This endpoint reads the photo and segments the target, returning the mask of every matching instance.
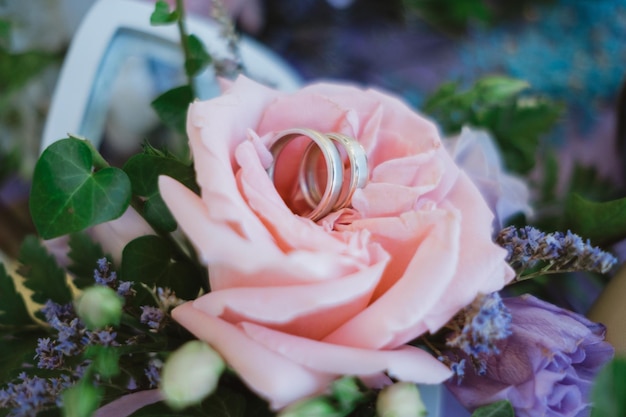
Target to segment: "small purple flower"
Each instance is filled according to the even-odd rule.
[[[500,400],[510,400],[518,417],[544,416],[551,417],[579,417],[589,414],[589,393],[595,376],[601,367],[613,357],[613,346],[604,341],[605,327],[594,323],[582,316],[547,303],[529,295],[505,299],[504,304],[512,314],[511,329],[513,334],[497,343],[500,353],[485,357],[486,371],[483,377],[468,369],[461,382],[449,381],[447,386],[464,406],[471,409]],[[456,349],[452,355],[462,358],[466,353]]]

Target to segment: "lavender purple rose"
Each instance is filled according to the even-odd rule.
[[[613,346],[604,341],[605,327],[595,323],[578,314],[560,308],[529,295],[505,299],[504,304],[511,314],[511,336],[495,343],[500,353],[487,355],[485,373],[481,376],[467,365],[462,378],[453,378],[446,385],[463,405],[471,409],[500,400],[510,400],[518,417],[542,416],[567,417],[581,417],[589,414],[589,396],[594,378],[601,367],[613,357]],[[466,353],[459,349],[449,353],[457,359],[467,358],[466,363],[472,363]]]

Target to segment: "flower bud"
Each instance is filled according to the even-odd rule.
[[[86,327],[90,330],[103,327],[107,325],[115,325],[119,324],[122,312],[123,302],[122,298],[112,289],[108,287],[98,285],[86,289],[75,303],[76,312],[80,319],[84,322]]]
[[[163,366],[160,389],[167,404],[174,410],[180,410],[188,406],[198,403],[214,391],[217,386],[219,378],[225,366],[224,361],[210,346],[203,342],[197,340],[188,342],[173,353],[169,357]]]
[[[415,384],[407,382],[401,382],[386,387],[379,393],[376,406],[378,417],[412,417],[425,416],[427,411],[423,403],[418,389]]]

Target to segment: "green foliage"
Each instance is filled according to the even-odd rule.
[[[0,145],[0,184],[11,175],[18,171],[20,165],[21,159],[20,149],[16,146],[10,149],[3,149]]]
[[[203,277],[195,265],[191,264],[187,259],[181,259],[169,241],[157,236],[142,236],[127,244],[123,252],[121,273],[122,279],[127,280],[139,281],[149,287],[170,287],[180,299],[194,299],[198,295]],[[139,305],[146,304],[150,300],[138,294],[135,302]]]
[[[334,381],[332,385],[330,394],[303,400],[290,405],[279,413],[279,417],[343,417],[347,416],[351,413],[362,403],[367,399],[367,395],[360,388],[354,377],[348,377],[347,376]]]
[[[27,330],[17,331],[13,329],[5,331],[0,328],[0,380],[2,384],[14,377],[17,373],[22,371],[24,364],[33,364],[34,350],[37,345],[37,339],[41,337],[45,337],[46,333],[40,328],[31,328]]]
[[[49,300],[49,299],[60,304],[65,304],[72,301],[72,294],[67,284],[65,272],[58,266],[54,257],[50,255],[40,242],[35,236],[27,236],[24,240],[20,249],[19,260],[21,264],[17,272],[25,278],[24,285],[33,291],[31,298],[36,303],[42,304]]]
[[[172,177],[197,193],[199,189],[195,181],[195,173],[193,168],[173,158],[149,154],[137,154],[130,159],[123,168],[131,180],[133,194],[140,197],[142,204],[142,215],[155,229],[170,232],[176,229],[176,222],[161,197],[158,187],[158,176],[163,175]]]
[[[131,194],[131,184],[125,173],[121,169],[105,166],[106,163],[88,141],[75,138],[67,138],[54,143],[43,152],[35,167],[29,204],[32,217],[37,230],[44,239],[48,239],[83,230],[94,225],[115,219],[122,215],[129,205]]]
[[[31,51],[18,54],[12,54],[0,48],[0,90],[2,94],[0,98],[0,110],[10,104],[9,97],[11,93],[20,89],[31,79],[39,74],[48,66],[53,63],[59,61],[56,56],[46,53],[35,51]],[[0,37],[4,28],[0,25]]]
[[[486,6],[484,0],[457,0],[453,1],[429,0],[404,0],[403,2],[405,7],[416,12],[428,22],[437,26],[455,31],[460,31],[465,30],[469,22],[476,21],[486,24],[492,22],[494,18],[492,10]]]
[[[98,260],[103,258],[105,255],[100,245],[92,240],[88,234],[84,233],[74,233],[69,236],[69,251],[68,255],[71,262],[67,270],[72,273],[74,277],[73,283],[76,287],[82,289],[94,284],[94,270]]]
[[[561,115],[562,106],[543,98],[521,96],[529,86],[525,81],[496,76],[490,76],[477,81],[474,86],[465,91],[458,91],[458,83],[445,83],[425,102],[423,110],[435,118],[447,135],[458,134],[464,125],[486,129],[492,133],[498,144],[507,167],[517,173],[526,174],[533,168],[541,136],[548,132]]]
[[[572,194],[567,200],[565,212],[568,226],[574,232],[589,239],[597,245],[607,245],[615,242],[626,236],[626,198],[619,199],[601,203],[590,201],[577,194]]]
[[[499,401],[479,408],[472,413],[472,417],[513,417],[515,416],[513,408],[509,401]]]
[[[191,34],[187,36],[185,41],[187,45],[188,55],[185,62],[185,70],[188,77],[193,77],[200,73],[205,68],[212,63],[212,57],[207,51],[203,43],[197,36]]]
[[[192,89],[189,85],[186,85],[169,90],[162,94],[153,101],[151,105],[165,125],[177,132],[184,135],[186,132],[186,116],[189,105],[193,100],[194,96]]]
[[[626,415],[626,396],[623,394],[626,393],[626,358],[622,357],[617,357],[605,366],[596,377],[595,383],[592,392],[592,399],[593,407],[591,417],[622,417]]]
[[[6,271],[3,264],[0,263],[0,326],[16,326],[16,327],[34,324],[33,320],[30,316],[27,308],[21,293],[17,292],[12,277]]]
[[[92,345],[87,348],[84,356],[91,361],[91,366],[93,367],[93,371],[106,380],[116,376],[120,373],[119,361],[120,357],[119,349],[112,346]]]
[[[88,379],[82,379],[79,383],[68,389],[63,393],[63,417],[90,417],[98,407],[101,401],[103,394],[103,388],[95,387]]]
[[[169,5],[166,1],[162,0],[158,0],[155,5],[155,8],[153,12],[150,17],[150,25],[165,25],[172,24],[177,22],[180,16],[179,10],[170,11]]]
[[[8,19],[0,18],[0,48],[6,48],[8,44],[10,39],[11,27],[11,23]]]

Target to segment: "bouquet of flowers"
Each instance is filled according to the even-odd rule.
[[[488,132],[490,126],[520,115],[555,119],[559,111],[543,100],[518,99],[527,86],[525,82],[499,77],[487,78],[465,93],[445,84],[424,107],[438,125],[391,93],[336,83],[314,83],[294,92],[281,92],[242,75],[220,80],[221,95],[206,101],[195,101],[193,77],[212,62],[201,40],[185,32],[182,2],[174,9],[158,0],[151,20],[155,25],[179,24],[189,84],[158,97],[154,106],[166,124],[180,128],[180,120],[187,120],[182,135],[189,144],[190,158],[147,143],[120,168],[111,166],[88,139],[70,135],[45,149],[35,167],[29,205],[39,236],[25,239],[19,256],[21,283],[0,265],[0,340],[1,362],[0,416],[60,415],[73,416],[348,416],[418,416],[426,413],[427,385],[445,386],[473,416],[618,416],[625,411],[618,399],[624,373],[624,360],[613,360],[614,349],[605,339],[605,326],[526,292],[540,287],[552,274],[582,271],[607,275],[618,259],[584,239],[606,237],[616,241],[626,217],[621,213],[606,227],[597,224],[624,204],[621,200],[598,204],[573,196],[567,213],[576,230],[547,231],[527,223],[532,214],[527,183],[503,169],[508,160],[524,160],[517,143],[502,144],[507,130],[501,126],[497,145]],[[442,135],[456,124],[460,133],[451,138]]]

